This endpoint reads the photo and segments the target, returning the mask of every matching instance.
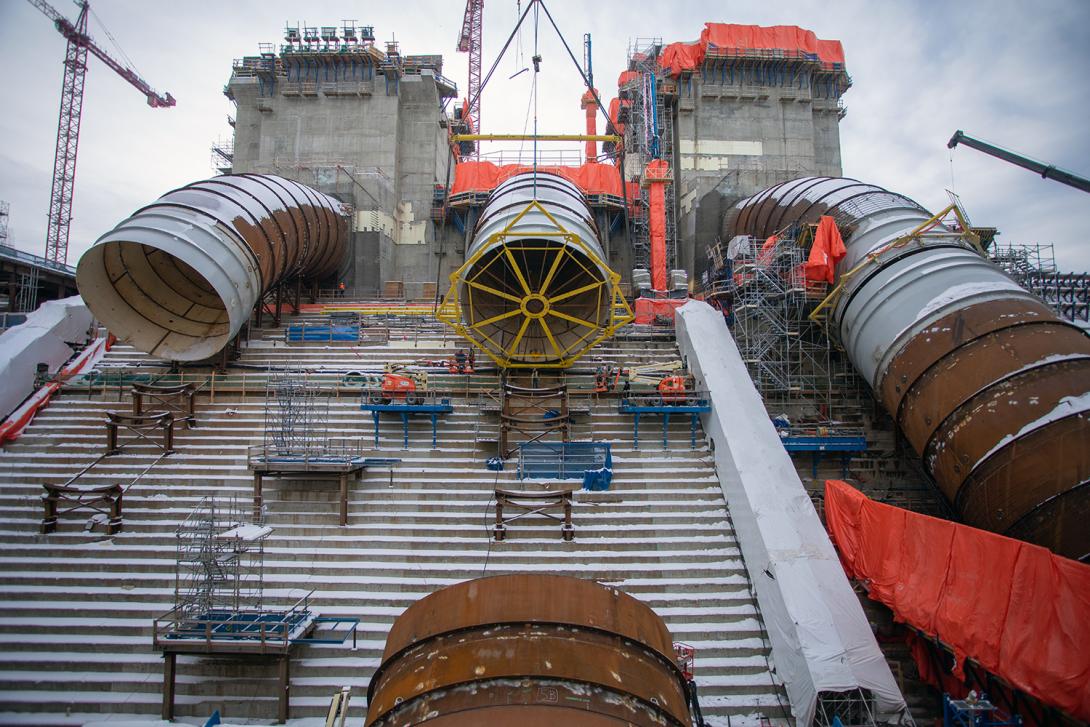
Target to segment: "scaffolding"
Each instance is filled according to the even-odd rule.
[[[18,291],[16,297],[14,312],[30,312],[37,309],[40,271],[37,266],[32,266],[18,273]]]
[[[619,89],[619,98],[628,101],[624,145],[626,156],[624,175],[627,179],[641,176],[648,163],[654,158],[668,161],[673,172],[674,155],[673,110],[677,96],[676,82],[663,74],[657,60],[663,46],[660,38],[638,38],[628,46],[628,69],[639,74]],[[631,222],[632,232],[633,265],[637,268],[650,269],[649,189],[643,187],[635,203],[636,210]],[[665,230],[667,265],[669,269],[676,268],[676,193],[674,184],[665,184]]]
[[[263,605],[263,562],[264,542],[272,530],[258,522],[248,523],[244,519],[247,513],[240,502],[234,498],[227,500],[208,497],[203,499],[176,530],[176,546],[175,613],[180,620],[204,620],[222,615],[261,612]]]
[[[814,402],[819,414],[827,418],[833,405],[834,377],[830,340],[819,326],[808,319],[809,313],[820,300],[820,290],[805,279],[806,251],[797,245],[794,238],[783,235],[770,244],[744,237],[734,238],[728,253],[718,244],[709,251],[716,280],[712,287],[713,297],[728,314],[734,337],[756,388],[766,402],[807,399]]]
[[[1090,322],[1090,274],[1062,273],[1057,269],[1053,244],[1012,244],[1002,245],[995,243],[989,250],[991,260],[1018,283],[1039,297],[1062,317],[1073,322]]]
[[[213,170],[218,174],[231,174],[233,167],[233,149],[234,141],[233,137],[226,139],[221,138],[212,144],[210,150],[210,160]]]
[[[303,376],[291,373],[271,374],[267,384],[265,403],[265,420],[263,446],[265,452],[281,456],[315,456],[325,452],[327,445],[327,428],[329,399],[315,383],[309,381]]]
[[[7,201],[0,200],[0,245],[7,246],[11,246],[9,239],[10,205]]]

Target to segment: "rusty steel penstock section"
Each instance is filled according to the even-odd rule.
[[[271,175],[242,174],[216,177],[173,190],[127,218],[103,236],[81,257],[77,269],[77,285],[89,309],[120,339],[149,354],[172,360],[201,360],[219,351],[234,337],[264,294],[280,283],[296,276],[316,281],[335,273],[346,253],[346,225],[337,200],[294,181]]]
[[[933,216],[913,201],[875,186],[844,178],[802,178],[779,184],[738,203],[723,220],[726,237],[743,234],[764,238],[793,225],[816,223],[822,214],[834,217],[845,241],[848,253],[838,266],[838,276],[852,269],[828,317],[830,335],[838,341],[924,461],[925,467],[968,524],[1047,547],[1064,556],[1090,560],[1090,345],[1086,331],[1064,320],[984,258],[958,230],[940,227],[905,244],[895,244]]]
[[[443,588],[413,604],[392,624],[381,665],[372,677],[368,693],[367,727],[399,727],[423,723],[443,727],[507,724],[525,727],[633,725],[639,727],[690,726],[685,678],[676,663],[671,637],[663,621],[647,606],[628,595],[592,581],[557,575],[516,574],[482,578]]]

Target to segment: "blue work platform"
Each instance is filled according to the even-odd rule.
[[[861,435],[840,435],[836,434],[820,435],[789,435],[781,437],[781,441],[787,453],[799,453],[810,452],[812,456],[812,469],[813,477],[817,478],[817,471],[818,465],[825,453],[841,453],[842,474],[846,477],[848,464],[852,453],[867,451],[867,446],[865,437]]]
[[[690,418],[690,430],[691,448],[696,449],[696,433],[700,414],[710,412],[711,408],[709,401],[705,398],[689,397],[676,404],[670,404],[662,401],[656,402],[652,398],[660,398],[656,396],[642,401],[628,397],[620,399],[619,412],[634,415],[633,426],[634,448],[639,450],[639,427],[641,417],[645,415],[663,415],[663,430],[662,437],[664,450],[668,448],[668,429],[671,415],[687,414]]]
[[[416,404],[400,403],[392,403],[386,404],[365,402],[361,404],[361,411],[371,411],[374,424],[374,440],[376,449],[379,444],[379,425],[381,413],[391,413],[400,415],[403,426],[403,448],[408,450],[408,423],[410,416],[426,416],[430,418],[432,429],[432,447],[437,448],[437,423],[439,415],[453,412],[453,406],[448,399],[441,399],[431,403]]]

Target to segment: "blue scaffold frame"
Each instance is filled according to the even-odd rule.
[[[432,429],[432,449],[437,448],[437,428],[438,418],[441,414],[452,413],[454,408],[449,399],[443,398],[434,403],[413,404],[403,403],[391,403],[387,404],[363,402],[360,407],[362,411],[369,411],[372,415],[374,426],[374,447],[379,448],[380,433],[379,428],[381,413],[392,413],[401,416],[403,428],[403,449],[408,449],[409,443],[408,423],[411,416],[426,416],[430,418]]]
[[[669,423],[672,415],[688,415],[690,419],[690,449],[696,449],[696,434],[700,415],[712,411],[708,398],[689,396],[682,402],[674,404],[649,399],[647,405],[627,396],[620,400],[619,412],[633,415],[633,431],[634,449],[639,450],[639,429],[641,417],[645,415],[663,415],[663,430],[662,435],[663,449],[669,449]],[[652,398],[662,398],[657,395],[652,395]]]

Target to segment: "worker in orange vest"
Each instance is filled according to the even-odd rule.
[[[345,284],[342,280],[338,286],[338,297],[344,297],[345,289]]]

